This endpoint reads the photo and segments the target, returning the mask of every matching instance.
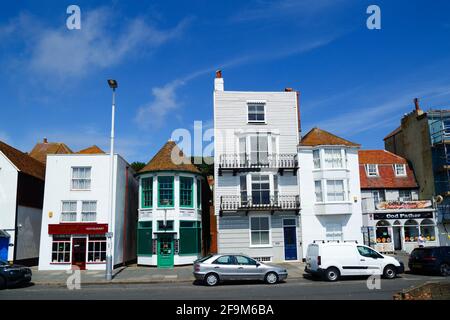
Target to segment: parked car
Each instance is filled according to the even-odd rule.
[[[411,252],[408,263],[409,269],[414,273],[422,272],[427,273],[439,274],[443,276],[450,276],[450,246],[441,246],[439,247],[430,247],[416,248]]]
[[[6,261],[0,260],[0,289],[2,289],[30,282],[32,277],[32,273],[30,268],[24,266],[18,265],[10,264]]]
[[[393,279],[399,274],[404,272],[404,264],[393,257],[383,255],[370,247],[353,242],[328,242],[323,241],[308,245],[305,272],[322,277],[329,281],[336,281],[342,276],[347,276],[380,275],[388,279]]]
[[[206,285],[211,286],[217,285],[220,281],[237,280],[259,280],[264,281],[269,284],[274,284],[287,278],[288,274],[286,269],[281,267],[268,265],[257,261],[249,257],[242,254],[217,254],[204,257],[194,262],[194,275],[197,280],[203,281]]]

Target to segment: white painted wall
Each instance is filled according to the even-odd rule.
[[[15,167],[1,151],[0,154],[0,229],[5,230],[11,235],[10,239],[10,243],[14,244],[15,232],[10,230],[14,230],[15,228],[17,194],[18,172]],[[14,247],[10,246],[8,252],[8,260],[12,262],[14,254]]]
[[[346,149],[347,153],[347,161],[345,169],[325,169],[322,165],[322,169],[314,169],[313,158],[313,148],[302,146],[298,150],[299,160],[299,170],[298,177],[299,181],[301,205],[301,214],[300,212],[303,259],[306,255],[307,246],[315,240],[326,240],[326,228],[327,224],[338,224],[342,226],[343,240],[356,240],[361,244],[363,239],[361,231],[362,223],[361,200],[359,171],[358,156],[357,148],[341,147]],[[316,203],[314,180],[320,180],[321,179],[343,179],[348,181],[348,187],[345,188],[346,192],[346,200],[343,202],[325,202],[321,204]]]
[[[48,224],[59,224],[63,201],[69,200],[78,201],[78,217],[77,222],[81,222],[81,201],[97,201],[97,223],[108,223],[109,213],[109,177],[110,159],[108,154],[95,155],[67,154],[62,155],[48,155],[47,160],[46,179],[42,223],[39,266],[39,270],[61,270],[70,269],[70,265],[51,264],[51,256],[52,236],[48,234]],[[115,154],[114,163],[114,202],[113,229],[114,234],[112,251],[115,265],[122,262],[124,216],[125,176],[126,160]],[[71,167],[91,166],[91,189],[78,191],[71,189]],[[86,269],[104,269],[106,264],[87,264]],[[136,219],[137,212],[128,212],[131,218]],[[49,212],[53,212],[53,216],[49,218]]]

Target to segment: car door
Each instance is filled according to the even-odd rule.
[[[357,246],[358,251],[359,255],[361,275],[381,275],[382,273],[383,257],[378,253],[374,250],[368,247],[364,246]]]
[[[240,255],[236,255],[235,258],[237,265],[237,275],[236,275],[239,279],[246,280],[253,280],[260,279],[261,277],[261,273],[265,271],[261,268],[258,268],[258,262],[248,257]]]
[[[224,255],[219,257],[214,261],[212,263],[212,271],[216,272],[222,280],[230,280],[234,279],[237,273],[237,265],[235,264],[235,260],[234,256],[230,255]]]

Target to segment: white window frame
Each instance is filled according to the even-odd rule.
[[[252,248],[269,248],[273,247],[272,242],[272,233],[271,220],[271,216],[269,215],[249,215],[249,247]],[[267,244],[252,244],[252,218],[267,218],[268,220],[268,224],[269,228],[268,233],[269,231],[269,243]],[[258,230],[260,232],[264,230]]]
[[[342,242],[343,240],[343,228],[342,224],[336,223],[327,223],[325,226],[325,240],[328,241],[338,241]],[[329,227],[335,227],[338,226],[340,230],[340,232],[336,232],[336,230],[328,231]],[[334,239],[334,235],[340,233],[340,238],[338,239]],[[333,234],[333,239],[328,239],[328,235],[331,234]]]
[[[378,165],[376,164],[367,164],[365,165],[366,171],[366,173],[368,177],[378,177],[379,175]],[[369,171],[369,167],[371,166],[375,166],[375,174],[374,174]]]
[[[315,149],[312,151],[313,161],[313,168],[314,170],[318,170],[322,168],[321,161],[321,150],[319,149]],[[315,154],[319,156],[317,157],[315,157]]]
[[[315,202],[318,203],[323,203],[325,199],[324,196],[324,189],[323,185],[322,180],[315,180],[314,182],[314,186]],[[318,199],[316,189],[316,183],[319,183],[320,185],[320,187],[321,201],[318,201]]]
[[[266,124],[267,122],[267,118],[266,103],[252,102],[247,102],[247,114],[246,112],[247,122],[249,124],[255,123]],[[249,120],[249,107],[252,106],[262,106],[263,108],[263,110],[264,120]]]
[[[325,181],[326,187],[326,202],[339,203],[346,202],[347,200],[346,188],[346,184],[344,179],[328,179]],[[330,182],[333,181],[335,185],[337,180],[342,182],[342,188],[343,200],[330,200],[328,195],[329,193],[328,187],[328,183]],[[336,192],[333,193],[336,195]]]
[[[78,202],[75,200],[64,200],[62,201],[61,202],[60,221],[61,222],[66,223],[77,222],[78,220]],[[75,203],[75,211],[64,211],[64,203]],[[65,213],[72,213],[75,212],[75,220],[64,220],[63,217]]]
[[[104,240],[91,240],[89,236],[88,236],[86,240],[86,263],[89,264],[104,264],[106,263],[107,245],[107,241],[106,237]],[[89,253],[92,253],[95,258],[95,253],[100,253],[100,255],[103,251],[105,254],[105,260],[101,261],[89,261]],[[95,244],[99,242],[101,247],[101,243],[105,243],[105,250],[96,250],[95,248]],[[93,250],[89,250],[89,244],[92,243],[94,247]]]
[[[71,168],[71,173],[70,190],[77,191],[90,191],[92,187],[92,167],[90,166],[74,166],[72,167]],[[74,178],[74,169],[78,169],[81,168],[89,169],[89,178]],[[84,180],[89,181],[89,188],[74,188],[74,180]]]
[[[408,189],[399,189],[398,192],[399,196],[398,197],[399,201],[412,201],[413,199],[413,194],[412,190]],[[401,192],[409,192],[409,196],[408,199],[405,199],[405,197],[401,197]]]
[[[407,176],[406,169],[406,165],[404,164],[394,164],[394,170],[395,176],[399,177],[403,177]],[[398,173],[398,168],[402,168],[403,172],[404,173]]]
[[[51,250],[50,254],[51,254],[50,264],[71,264],[72,262],[72,238],[71,236],[67,236],[69,237],[69,240],[54,240],[53,235],[52,237],[51,246]],[[59,261],[54,262],[53,259],[53,254],[56,253],[57,255],[61,252],[58,250],[54,251],[53,248],[53,244],[57,242],[57,246],[60,243],[64,243],[64,248],[66,243],[69,243],[69,251],[63,250],[62,251],[63,257],[68,251],[69,255],[69,261],[57,262]]]
[[[324,161],[323,161],[325,170],[326,169],[344,169],[345,167],[343,151],[341,148],[325,148],[323,152]],[[331,158],[327,157],[327,151],[332,153],[330,154]],[[335,166],[335,163],[339,162],[340,159],[340,166]],[[338,157],[334,156],[338,154],[339,155]],[[331,162],[331,165],[327,165],[330,164]]]
[[[94,200],[83,200],[81,203],[81,222],[96,222],[97,220],[97,204],[98,202]],[[86,203],[95,203],[95,211],[84,211],[83,209],[83,205]],[[84,220],[84,217],[86,213],[93,213],[95,214],[95,218],[92,220]]]

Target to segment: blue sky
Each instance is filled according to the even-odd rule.
[[[419,97],[423,109],[450,106],[450,2],[446,1],[283,0],[223,1],[45,1],[23,0],[3,2],[0,14],[0,139],[24,151],[30,151],[35,143],[45,137],[52,141],[63,141],[75,150],[96,144],[108,151],[111,93],[105,80],[112,77],[118,80],[116,124],[117,150],[129,161],[148,161],[178,127],[192,130],[194,120],[202,120],[206,127],[211,126],[213,113],[212,98],[214,70],[222,68],[226,90],[275,91],[291,87],[301,92],[301,110],[303,133],[317,126],[363,145],[363,148],[383,148],[383,137],[397,126],[403,114],[413,109],[413,97]],[[366,7],[375,3],[381,7],[381,30],[367,30],[366,25]],[[81,30],[66,29],[67,7],[76,3],[81,9]]]

